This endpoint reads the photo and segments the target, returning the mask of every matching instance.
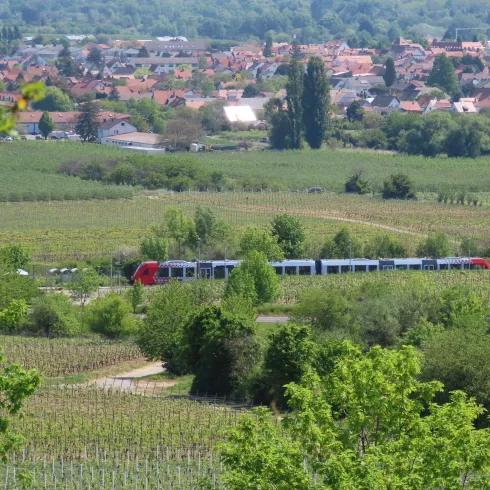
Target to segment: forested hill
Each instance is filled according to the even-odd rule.
[[[355,35],[363,45],[372,45],[375,41],[383,44],[401,35],[413,37],[431,36],[442,37],[448,28],[454,33],[454,27],[488,27],[486,23],[490,21],[490,7],[488,1],[475,0],[308,0],[64,0],[0,0],[0,24],[20,25],[24,32],[120,34],[131,32],[155,36],[180,35],[190,38],[202,37],[243,40],[254,37],[263,39],[268,31],[276,31],[275,40],[286,39],[296,33],[301,42],[311,42],[335,38],[348,39]],[[488,35],[487,31],[475,31],[465,34],[471,39],[475,33],[483,36]]]

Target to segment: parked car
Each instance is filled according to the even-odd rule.
[[[323,189],[320,187],[313,187],[311,188],[310,188],[306,191],[310,194],[318,194],[323,192]]]

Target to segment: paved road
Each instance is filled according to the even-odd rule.
[[[256,320],[256,322],[261,323],[286,323],[289,321],[289,317],[277,316],[272,316],[274,317],[268,316],[258,316]]]
[[[95,383],[104,388],[112,388],[125,391],[133,391],[137,388],[143,388],[146,383],[152,384],[155,382],[140,381],[139,378],[161,373],[165,370],[161,363],[162,362],[155,362],[141,368],[112,377],[108,377],[95,380]]]

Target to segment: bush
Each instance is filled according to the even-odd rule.
[[[106,296],[102,297],[95,300],[87,306],[84,317],[87,326],[94,332],[110,337],[122,337],[135,334],[137,330],[137,321],[131,314],[131,305],[119,295],[114,292]]]
[[[395,175],[391,175],[384,182],[383,187],[383,191],[382,195],[383,199],[416,199],[414,184],[407,175],[403,174],[397,174]]]
[[[36,299],[33,304],[31,312],[29,316],[27,328],[34,333],[44,335],[48,337],[65,336],[73,336],[80,335],[84,329],[80,319],[78,309],[73,305],[68,297],[64,294],[45,294]]]
[[[452,255],[452,246],[448,236],[445,233],[440,232],[436,233],[430,233],[427,239],[422,242],[419,246],[417,250],[418,256],[425,257],[433,257],[437,258],[442,257],[447,257]]]
[[[369,193],[371,191],[369,182],[363,178],[364,173],[362,169],[360,170],[356,170],[355,172],[348,180],[345,184],[345,193],[351,193],[360,194],[360,195]]]

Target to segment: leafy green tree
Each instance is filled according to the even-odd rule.
[[[272,234],[268,231],[255,226],[249,226],[241,236],[240,241],[238,255],[242,258],[252,251],[260,252],[266,256],[267,260],[272,261],[280,261],[284,259],[284,252],[278,242],[278,236]]]
[[[484,330],[461,328],[452,328],[441,331],[424,345],[424,360],[422,366],[422,380],[438,379],[444,383],[444,391],[438,395],[438,401],[446,403],[450,398],[450,393],[456,390],[464,390],[479,403],[483,405],[488,412],[490,408],[490,387],[488,382],[490,374],[490,365],[488,353],[490,346],[490,338]],[[488,417],[481,415],[478,421],[480,426],[488,426]]]
[[[410,178],[407,175],[399,173],[401,174],[391,175],[384,181],[383,186],[383,190],[382,195],[383,199],[411,199],[415,198],[415,192],[414,185]]]
[[[298,218],[292,215],[282,214],[275,217],[272,222],[272,236],[277,237],[277,243],[282,250],[286,259],[300,258],[303,253],[303,248],[305,236],[304,226]]]
[[[430,233],[428,237],[422,242],[420,244],[417,250],[417,255],[421,257],[446,257],[451,256],[452,252],[452,246],[449,238],[447,234],[440,232],[436,232],[434,233]]]
[[[75,128],[76,133],[79,134],[82,141],[92,143],[97,141],[98,137],[98,130],[100,125],[99,118],[99,111],[96,103],[92,101],[82,104]]]
[[[120,96],[116,85],[112,85],[110,92],[108,96],[108,100],[113,101],[118,101],[120,100]]]
[[[324,246],[321,251],[321,258],[330,259],[342,259],[359,257],[363,257],[363,245],[361,241],[353,236],[349,229],[344,226],[333,238],[327,239]]]
[[[391,87],[396,80],[396,73],[394,60],[392,57],[388,57],[385,64],[385,73],[383,76],[383,78],[387,87]]]
[[[311,368],[316,349],[316,344],[312,341],[310,327],[302,325],[287,324],[282,326],[276,331],[269,335],[269,345],[265,354],[264,363],[264,380],[270,391],[270,400],[274,400],[278,406],[285,406],[285,398],[286,384],[294,382],[298,384],[305,373]]]
[[[8,333],[13,332],[21,326],[23,321],[26,316],[28,309],[26,301],[23,299],[15,300],[14,298],[7,307],[0,311],[0,328],[3,333]]]
[[[45,88],[45,97],[41,100],[32,104],[34,110],[46,111],[51,112],[67,112],[73,110],[73,105],[69,97],[57,87],[53,86]]]
[[[134,78],[137,79],[141,79],[153,74],[154,73],[150,71],[149,68],[141,67],[143,68],[138,68],[133,74]]]
[[[267,58],[267,57],[271,57],[273,53],[272,52],[273,39],[271,34],[268,34],[265,39],[265,43],[263,52],[263,56]]]
[[[431,86],[435,86],[440,88],[449,94],[452,94],[458,90],[458,82],[455,73],[454,67],[450,59],[444,53],[437,56],[434,61],[432,70],[427,80],[427,85]]]
[[[47,111],[44,111],[39,122],[38,126],[41,133],[44,138],[47,139],[48,137],[53,131],[55,129],[55,125]]]
[[[101,65],[102,61],[102,54],[101,50],[97,47],[93,46],[89,49],[89,53],[87,57],[87,62],[92,63],[97,66]]]
[[[222,100],[218,100],[205,105],[199,109],[199,113],[201,116],[201,122],[204,128],[214,134],[219,133],[226,124],[224,113],[224,108],[227,102]],[[244,95],[245,98],[245,92]]]
[[[479,119],[462,117],[458,119],[458,125],[448,132],[445,142],[445,149],[449,157],[477,158],[481,155],[484,149],[486,140],[488,142],[488,125]]]
[[[137,57],[140,58],[147,58],[149,57],[149,53],[148,50],[144,44],[139,50],[138,53]]]
[[[304,78],[303,105],[303,119],[305,130],[305,138],[312,149],[319,149],[322,145],[328,126],[330,99],[330,87],[324,71],[324,66],[321,58],[314,56],[309,60]]]
[[[364,171],[361,169],[357,169],[345,184],[345,193],[353,193],[362,195],[369,193],[371,189],[369,181],[364,178]]]
[[[47,293],[42,295],[34,301],[29,315],[28,326],[29,331],[48,337],[70,337],[82,334],[84,329],[79,317],[77,309],[66,295],[62,294],[51,294]]]
[[[260,304],[275,301],[279,295],[280,291],[280,279],[276,274],[274,268],[267,263],[267,258],[262,252],[256,251],[250,251],[246,256],[242,263],[231,272],[227,285],[226,294],[229,296],[235,294],[239,294],[243,296],[248,296],[248,291],[255,291],[256,304]],[[244,292],[244,283],[247,288]]]
[[[133,313],[136,313],[137,307],[143,303],[145,299],[145,289],[143,285],[139,279],[138,279],[133,286],[133,287],[129,289],[128,294],[128,299],[133,309]]]
[[[290,149],[290,125],[287,112],[281,109],[271,114],[270,119],[270,124],[269,139],[271,148],[281,150]]]
[[[73,296],[81,305],[83,307],[92,294],[95,293],[101,284],[101,278],[95,269],[91,268],[85,268],[77,272],[69,286]]]
[[[402,258],[407,256],[407,250],[397,241],[387,234],[378,234],[369,242],[365,245],[364,252],[367,257],[372,259],[385,258]]]
[[[187,245],[193,247],[197,244],[197,237],[194,220],[185,216],[181,208],[169,207],[165,213],[164,217],[169,238],[174,240],[178,248],[179,254],[183,252],[183,247]]]
[[[79,73],[78,67],[73,59],[69,56],[59,57],[56,61],[56,66],[62,76],[67,77],[76,77]],[[60,54],[64,51],[65,50],[61,50]]]
[[[0,349],[0,365],[2,368],[0,371],[0,462],[7,463],[7,457],[13,451],[19,451],[22,445],[23,437],[17,433],[12,427],[15,418],[19,416],[23,407],[25,400],[34,393],[41,384],[42,378],[38,371],[34,369],[26,370],[17,364],[7,364],[1,348]]]
[[[481,255],[481,251],[475,239],[470,237],[464,237],[460,243],[460,255],[464,257],[473,257]]]
[[[244,87],[242,98],[251,98],[256,97],[261,92],[257,89],[256,84],[249,84]]]
[[[303,129],[303,85],[304,69],[303,64],[293,59],[290,65],[288,79],[286,86],[287,95],[286,99],[287,103],[287,112],[289,123],[289,129],[290,149],[298,149],[302,147]]]
[[[196,210],[194,219],[195,225],[195,230],[202,243],[205,244],[209,243],[213,237],[215,232],[215,228],[217,221],[213,211],[209,208],[199,206]]]
[[[16,271],[18,269],[24,269],[31,260],[31,256],[29,252],[26,248],[19,244],[11,244],[4,247],[0,248],[0,259],[8,270]]]
[[[120,295],[116,293],[111,293],[106,296],[102,296],[91,302],[84,311],[84,320],[91,331],[111,338],[128,336],[136,333],[137,329],[137,323],[135,317],[132,316],[130,304]]]
[[[203,393],[226,395],[233,393],[245,380],[237,375],[247,371],[242,368],[244,363],[250,372],[258,362],[257,355],[259,351],[254,338],[255,324],[249,317],[244,317],[233,314],[218,306],[207,306],[198,311],[188,319],[183,328],[184,334],[184,350],[190,370],[195,376],[193,389]],[[236,344],[240,345],[240,349],[236,349]],[[240,364],[240,369],[236,368]]]
[[[188,289],[182,284],[177,281],[170,281],[167,285],[152,295],[150,304],[147,313],[147,318],[137,333],[137,343],[148,360],[162,361],[169,372],[177,375],[181,375],[189,372],[187,363],[184,358],[183,349],[184,344],[182,326],[185,319],[196,310],[196,303],[191,296]]]
[[[346,114],[349,121],[349,122],[362,121],[364,118],[365,113],[359,101],[355,100],[347,107]]]
[[[142,256],[146,259],[151,260],[155,260],[161,262],[168,260],[168,240],[162,237],[158,236],[151,236],[143,239],[140,245],[140,252]]]
[[[254,414],[244,417],[235,428],[229,430],[228,438],[221,449],[226,470],[222,484],[231,490],[254,489],[287,490],[294,488],[305,490],[324,488],[345,489],[349,488],[368,489],[409,488],[413,490],[425,490],[435,486],[443,488],[461,487],[462,483],[469,488],[484,488],[490,471],[489,432],[475,429],[473,424],[482,413],[482,408],[462,392],[452,392],[449,403],[441,405],[434,402],[434,395],[442,389],[441,382],[418,382],[420,370],[419,356],[413,347],[403,347],[400,351],[375,348],[364,354],[357,348],[350,345],[336,363],[332,373],[321,381],[314,375],[305,375],[301,385],[289,384],[286,393],[292,413],[278,421],[273,419],[267,409],[257,409]]]

